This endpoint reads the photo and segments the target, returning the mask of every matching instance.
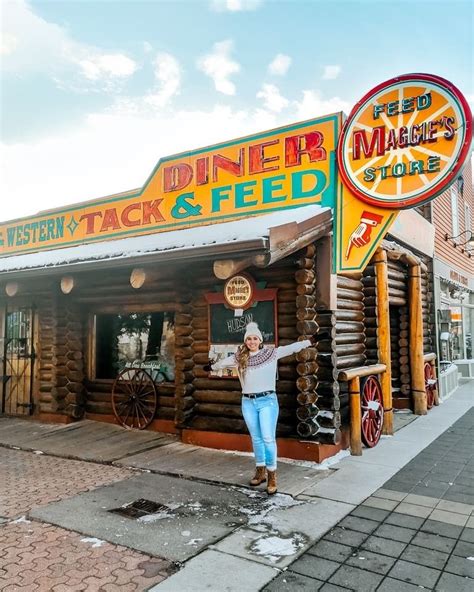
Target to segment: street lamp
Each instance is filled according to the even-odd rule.
[[[462,249],[462,252],[464,252],[471,249],[471,247],[474,247],[474,233],[470,230],[464,230],[464,231],[455,236],[450,236],[445,232],[444,241],[453,240],[453,245],[456,249],[459,243],[460,246],[464,245],[468,245],[469,249]],[[455,240],[465,235],[468,237],[461,241],[457,242]]]

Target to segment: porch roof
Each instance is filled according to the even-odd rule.
[[[261,264],[268,265],[331,232],[332,208],[315,205],[309,205],[289,210],[283,210],[230,222],[100,242],[0,258],[0,277],[8,278],[13,276],[36,275],[53,271],[82,270],[103,267],[143,264],[151,264],[155,262],[203,258],[246,257],[259,255]]]

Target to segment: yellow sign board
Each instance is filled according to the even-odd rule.
[[[344,126],[338,148],[338,164],[342,179],[348,188],[363,201],[369,204],[397,210],[414,207],[432,199],[441,193],[452,183],[468,156],[472,135],[471,122],[472,116],[466,100],[457,88],[448,81],[436,76],[427,74],[409,74],[397,77],[381,84],[365,95],[352,111]]]
[[[464,97],[456,87],[446,80],[429,74],[407,74],[384,82],[365,95],[352,110],[343,127],[337,149],[338,171],[344,184],[338,191],[334,220],[334,266],[337,273],[362,271],[401,210],[414,207],[434,198],[445,190],[457,176],[469,153],[472,134],[470,109]]]
[[[75,245],[144,234],[148,234],[228,221],[283,209],[289,209],[317,203],[333,206],[335,202],[336,183],[335,152],[341,124],[341,113],[307,121],[205,148],[161,159],[141,190],[47,213],[43,215],[14,221],[0,225],[0,256]]]
[[[366,204],[349,191],[347,187],[341,184],[338,191],[337,207],[334,213],[334,255],[335,269],[337,273],[362,271],[366,266],[380,243],[390,229],[399,212],[380,207]]]

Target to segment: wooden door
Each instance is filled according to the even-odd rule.
[[[2,376],[1,378],[2,386],[1,413],[8,415],[30,415],[33,410],[32,394],[33,390],[35,352],[34,346],[35,316],[33,307],[7,306],[3,314],[4,328]]]

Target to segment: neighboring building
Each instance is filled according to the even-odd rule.
[[[462,173],[447,191],[432,202],[432,220],[435,230],[434,285],[438,351],[440,363],[441,395],[446,396],[458,385],[458,375],[469,378],[474,378],[474,355],[472,342],[474,329],[474,195],[472,177],[472,161],[468,161]]]

